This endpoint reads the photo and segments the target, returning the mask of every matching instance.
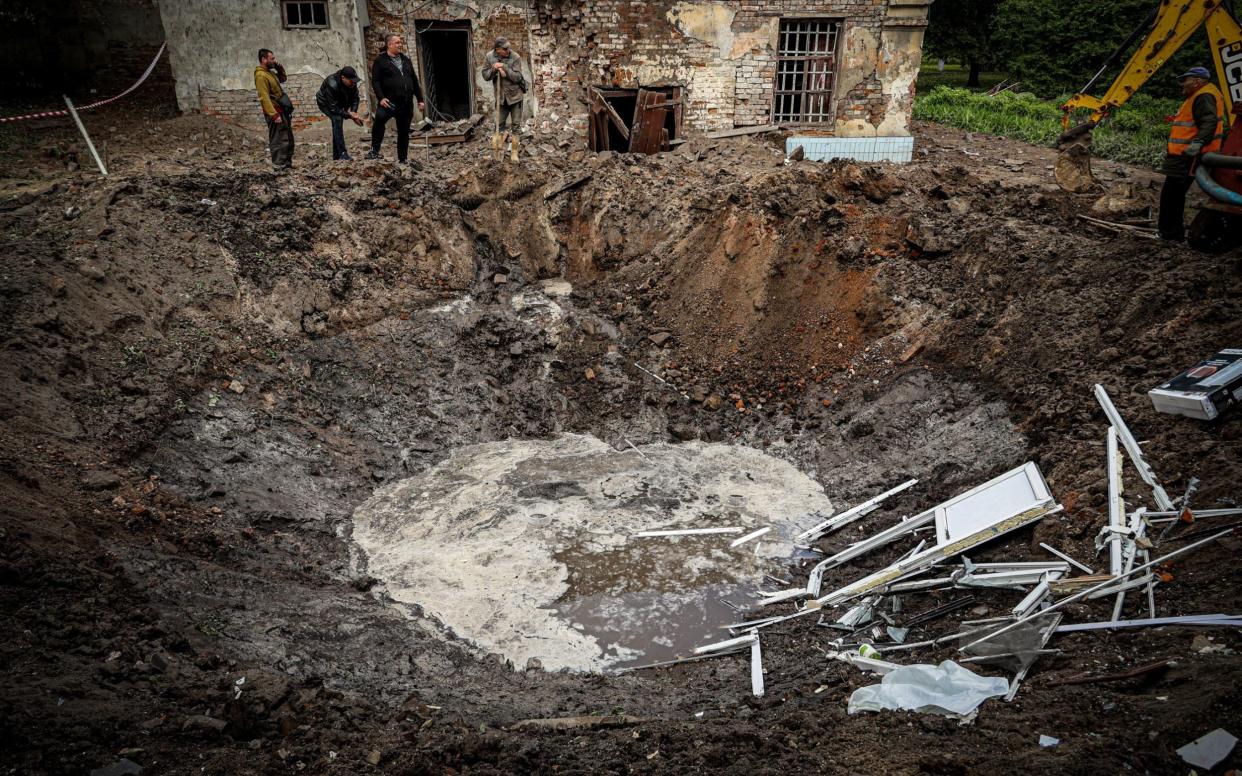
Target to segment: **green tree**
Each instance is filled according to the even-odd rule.
[[[1136,28],[1143,24],[1158,4],[1158,0],[1002,0],[994,20],[993,37],[999,68],[1022,82],[1022,88],[1048,98],[1079,91]],[[1143,89],[1153,96],[1176,96],[1178,89],[1171,77],[1196,64],[1209,65],[1205,38],[1200,30]],[[1137,42],[1109,69],[1091,90],[1096,95],[1103,93],[1125,63]]]
[[[993,66],[995,61],[992,37],[995,16],[1002,0],[940,0],[932,4],[924,45],[927,56],[960,61],[969,68],[968,87],[979,87],[981,70]]]

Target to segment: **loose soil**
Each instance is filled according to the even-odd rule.
[[[1175,628],[1057,636],[1012,703],[987,701],[973,725],[909,713],[846,716],[848,693],[876,679],[823,656],[834,633],[800,618],[764,632],[767,696],[753,699],[742,656],[612,676],[521,670],[454,638],[434,616],[390,599],[351,541],[351,513],[380,487],[426,472],[463,445],[588,433],[621,450],[629,443],[721,441],[763,449],[816,479],[840,509],[914,476],[921,483],[821,548],[830,551],[1031,459],[1038,463],[1066,511],[977,551],[973,561],[1045,559],[1043,541],[1098,567],[1091,541],[1105,520],[1104,419],[1090,392],[1095,382],[1107,387],[1172,494],[1200,476],[1199,507],[1218,506],[1241,495],[1242,414],[1208,424],[1154,413],[1144,392],[1215,350],[1242,342],[1242,259],[1089,228],[1077,220],[1100,196],[1062,194],[1050,180],[1051,151],[932,126],[919,126],[912,165],[785,163],[778,139],[695,140],[658,157],[588,156],[573,144],[535,141],[520,164],[490,162],[486,140],[416,151],[414,164],[328,162],[321,129],[304,137],[292,175],[267,171],[260,136],[193,117],[109,129],[110,178],[79,170],[71,130],[49,124],[0,168],[0,223],[3,228],[0,501],[0,763],[18,773],[82,773],[129,758],[150,773],[896,773],[1185,773],[1174,749],[1217,727],[1242,733],[1236,632]],[[1156,596],[1161,615],[1240,611],[1238,541],[1229,537],[1175,563]],[[1006,613],[1019,594],[982,591],[971,608],[912,630],[911,640],[952,632],[960,620]],[[1155,201],[1151,172],[1098,163],[1105,185],[1138,209]],[[1114,684],[1057,685],[1061,677],[1125,670],[1167,656],[1177,661],[1168,671]],[[514,728],[521,719],[615,714],[631,724],[557,731]],[[890,562],[907,548],[900,544],[829,572],[826,591]],[[538,302],[549,281],[559,281],[565,326],[550,326]],[[1069,622],[1107,619],[1111,598],[1067,609]],[[963,592],[906,597],[908,611],[924,611]],[[1151,503],[1147,490],[1127,468],[1128,503]],[[930,663],[955,656],[950,648],[905,654],[899,659]],[[548,199],[544,194],[589,172],[590,180]],[[1039,748],[1041,733],[1062,739],[1057,748]]]

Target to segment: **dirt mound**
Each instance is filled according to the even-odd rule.
[[[845,697],[868,678],[823,659],[824,629],[793,622],[774,628],[764,651],[768,696],[749,697],[746,665],[732,657],[655,672],[591,678],[514,668],[452,639],[433,616],[392,602],[358,566],[349,515],[378,488],[429,470],[464,445],[588,433],[614,447],[702,439],[760,447],[812,476],[844,507],[913,476],[922,483],[867,519],[870,531],[1033,459],[1067,509],[973,560],[1042,558],[1041,541],[1087,560],[1104,515],[1103,421],[1089,387],[1105,384],[1172,493],[1199,475],[1202,508],[1236,498],[1242,446],[1238,415],[1210,425],[1153,413],[1143,392],[1206,354],[1242,340],[1240,256],[1207,257],[1175,245],[1085,230],[1075,217],[1095,200],[1056,191],[1042,149],[924,127],[918,162],[908,166],[794,163],[763,142],[694,140],[666,155],[635,157],[541,150],[517,165],[487,162],[486,142],[421,151],[416,165],[330,164],[324,148],[304,144],[296,173],[266,173],[253,138],[184,118],[151,132],[117,136],[115,177],[65,174],[43,157],[0,193],[7,270],[0,277],[6,369],[0,371],[0,547],[5,764],[25,772],[83,772],[128,757],[153,770],[258,773],[297,767],[317,772],[443,772],[789,770],[904,772],[1177,770],[1175,748],[1218,726],[1238,731],[1236,662],[1176,629],[1065,636],[1011,704],[990,704],[973,727],[918,716],[846,717]],[[1239,573],[1221,544],[1176,564],[1158,596],[1161,614],[1237,610]],[[1179,666],[1154,682],[1056,687],[1050,679],[1171,657]],[[648,719],[638,726],[560,733],[509,730],[520,718],[621,714]],[[894,560],[895,548],[830,572],[828,589]],[[1149,174],[1101,164],[1101,180],[1124,180],[1150,202]],[[1003,613],[1013,596],[980,592],[974,606]],[[938,634],[979,613],[960,612],[911,636]],[[1108,616],[1095,602],[1070,613],[1078,620]],[[1063,738],[1054,751],[1037,747],[1040,732]],[[819,543],[829,553],[844,545],[844,535]],[[1237,637],[1213,632],[1231,650]]]

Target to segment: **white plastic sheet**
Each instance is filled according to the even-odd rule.
[[[952,716],[964,717],[969,715],[988,698],[1006,695],[1009,689],[1009,681],[1001,677],[984,677],[974,673],[949,659],[938,666],[919,664],[903,666],[886,674],[879,684],[859,688],[850,697],[847,710],[850,715],[861,711],[906,710]]]

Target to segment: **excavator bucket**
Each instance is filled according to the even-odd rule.
[[[1085,193],[1097,188],[1097,182],[1093,174],[1091,164],[1091,131],[1095,125],[1089,122],[1064,132],[1058,140],[1059,153],[1054,168],[1054,179],[1063,190],[1073,193]]]
[[[1089,142],[1078,141],[1062,147],[1054,167],[1054,176],[1057,183],[1063,190],[1073,193],[1086,193],[1096,188],[1098,184],[1092,172],[1090,147]]]

